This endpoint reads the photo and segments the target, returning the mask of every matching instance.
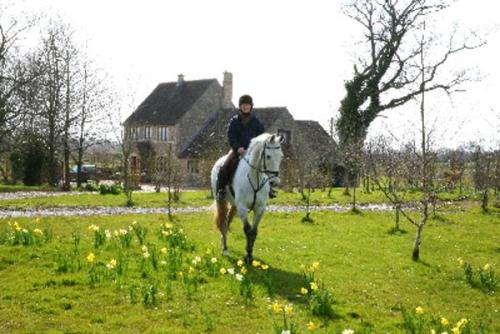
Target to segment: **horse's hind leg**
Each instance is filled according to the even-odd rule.
[[[235,205],[232,205],[230,208],[230,209],[227,216],[227,227],[228,231],[230,229],[230,225],[237,211]]]

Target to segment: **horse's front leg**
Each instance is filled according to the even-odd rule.
[[[247,238],[246,255],[245,260],[247,264],[251,264],[253,260],[253,249],[255,241],[257,237],[258,231],[258,226],[261,219],[263,215],[265,210],[265,206],[254,208],[254,215],[252,227],[248,224],[244,226],[244,230]]]

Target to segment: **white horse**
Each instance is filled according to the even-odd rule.
[[[244,231],[247,240],[245,261],[250,264],[253,259],[253,246],[257,236],[259,223],[264,213],[269,196],[270,186],[279,185],[279,169],[283,155],[281,147],[284,137],[279,135],[264,133],[252,140],[244,157],[240,159],[231,184],[227,188],[226,199],[222,201],[216,201],[215,222],[221,233],[221,246],[224,255],[228,255],[227,242],[227,234],[229,226],[237,210],[243,224]],[[216,194],[216,184],[219,171],[228,155],[218,160],[213,167],[211,173],[211,182],[213,194]],[[254,212],[252,226],[248,220],[249,210]]]

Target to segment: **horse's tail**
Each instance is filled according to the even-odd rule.
[[[227,216],[229,208],[229,205],[228,201],[222,200],[216,200],[215,203],[214,217],[214,221],[218,229],[222,232],[227,228]]]

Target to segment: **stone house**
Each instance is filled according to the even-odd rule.
[[[225,71],[222,85],[215,79],[185,81],[183,75],[179,75],[177,82],[160,83],[153,91],[124,122],[125,140],[132,143],[131,166],[138,165],[139,159],[138,146],[146,143],[152,147],[158,156],[166,155],[169,149],[173,151],[180,167],[184,186],[205,186],[209,185],[210,170],[215,160],[229,151],[226,135],[228,121],[238,110],[232,102],[232,74]],[[293,182],[294,174],[292,173],[294,161],[301,149],[294,147],[295,143],[306,143],[308,138],[329,136],[316,121],[317,127],[305,128],[298,125],[286,107],[269,107],[267,108],[254,108],[255,114],[263,123],[267,132],[282,134],[287,139],[284,146],[285,158],[282,167],[283,177],[287,183]],[[304,133],[311,130],[315,133]],[[320,149],[318,146],[310,149]],[[320,154],[331,154],[324,152]]]

